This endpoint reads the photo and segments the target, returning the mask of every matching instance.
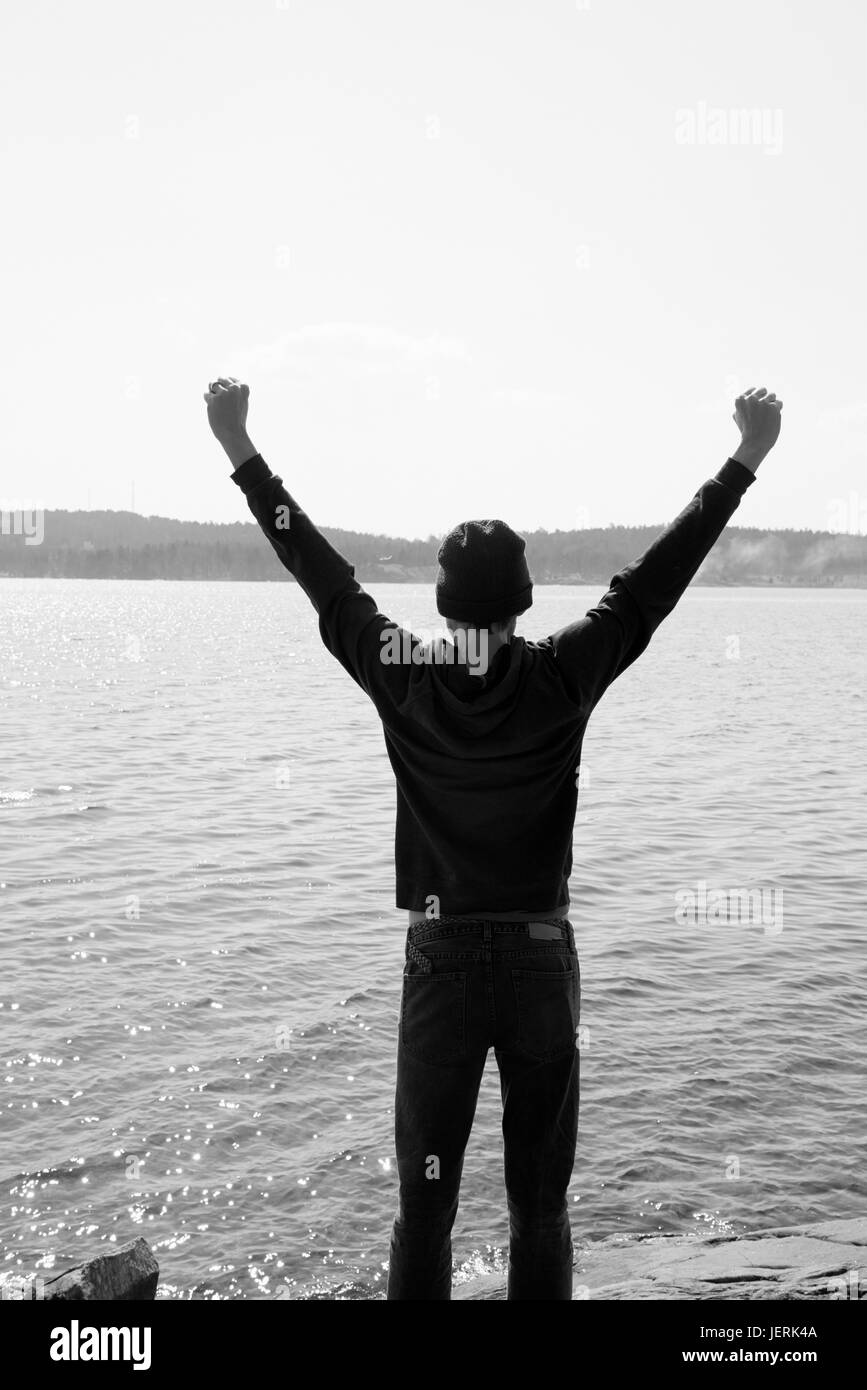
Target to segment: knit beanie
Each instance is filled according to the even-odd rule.
[[[470,521],[460,524],[445,536],[438,550],[439,569],[436,584],[437,609],[442,616],[483,626],[523,613],[532,605],[532,585],[526,561],[524,540],[504,522],[495,519]]]

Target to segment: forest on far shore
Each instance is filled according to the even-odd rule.
[[[41,513],[43,534],[39,543],[27,543],[28,519],[4,514],[0,543],[0,577],[292,581],[255,522],[202,523],[139,515],[128,511],[55,511]],[[761,584],[867,586],[867,534],[786,529],[769,530],[728,526],[696,575],[698,583],[734,585]],[[528,565],[536,583],[607,584],[615,573],[644,552],[664,528],[663,525],[526,532]],[[360,582],[432,581],[436,577],[438,537],[413,540],[321,527],[326,539],[353,564]]]

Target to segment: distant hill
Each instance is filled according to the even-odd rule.
[[[29,546],[22,535],[0,533],[0,576],[153,579],[291,581],[255,522],[199,523],[118,511],[55,511],[44,512],[44,540]],[[867,536],[807,530],[767,530],[728,526],[698,573],[697,582],[721,585],[771,584],[867,587]],[[639,527],[615,526],[582,530],[525,533],[530,570],[536,583],[607,584],[613,574],[644,551],[663,528],[663,524]],[[434,581],[438,538],[414,540],[322,527],[323,534],[355,567],[360,582]],[[4,516],[5,530],[13,530],[11,517]]]

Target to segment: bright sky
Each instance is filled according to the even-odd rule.
[[[317,523],[414,537],[440,533],[464,517],[501,516],[520,529],[667,521],[737,445],[731,401],[743,386],[765,385],[785,399],[782,438],[735,517],[735,524],[867,530],[865,335],[867,316],[864,63],[867,8],[858,0],[727,0],[276,0],[41,0],[6,7],[1,60],[3,377],[0,496],[55,507],[129,508],[133,478],[136,511],[208,521],[250,518],[206,421],[202,394],[213,375],[235,374],[251,382],[250,435],[267,460]]]

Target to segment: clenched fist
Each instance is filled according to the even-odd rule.
[[[773,394],[762,388],[750,388],[736,399],[733,417],[741,432],[741,444],[732,457],[754,472],[760,463],[777,441],[780,432],[783,403]]]
[[[249,397],[249,386],[240,382],[235,378],[221,377],[209,384],[209,389],[204,396],[207,407],[208,422],[217,438],[221,438],[227,434],[241,434],[245,432]]]
[[[210,427],[235,467],[255,455],[257,451],[250,441],[246,426],[250,388],[236,378],[220,377],[209,384],[209,389],[204,395]]]

